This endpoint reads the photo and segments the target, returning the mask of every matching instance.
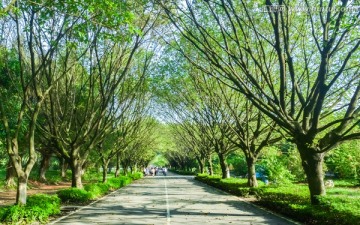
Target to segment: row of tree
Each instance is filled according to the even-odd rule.
[[[82,176],[85,168],[92,163],[92,158],[96,162],[101,160],[104,173],[103,179],[105,183],[109,161],[117,157],[117,172],[121,161],[124,168],[146,165],[151,158],[149,152],[153,139],[151,131],[156,123],[148,115],[150,96],[147,75],[153,55],[153,46],[149,40],[153,28],[157,20],[157,13],[141,1],[82,1],[50,1],[13,1],[9,3],[0,18],[0,59],[0,95],[1,141],[5,147],[9,157],[9,162],[7,167],[9,184],[16,176],[17,180],[17,204],[26,204],[28,178],[40,154],[42,159],[41,179],[46,180],[45,172],[51,156],[55,155],[64,163],[63,174],[68,164],[72,174],[72,187],[82,188]]]
[[[271,1],[245,1],[219,0],[221,1],[157,1],[165,12],[169,21],[167,29],[174,35],[164,36],[164,41],[171,45],[186,61],[172,72],[180,75],[179,68],[186,69],[189,82],[179,87],[173,95],[178,96],[169,106],[177,114],[172,116],[179,124],[181,133],[180,137],[183,148],[194,149],[200,165],[209,157],[211,150],[217,153],[220,160],[224,177],[226,177],[226,166],[223,157],[235,148],[239,148],[244,152],[248,165],[249,185],[256,185],[253,166],[263,147],[284,138],[295,144],[300,154],[303,168],[308,182],[312,204],[318,203],[317,196],[326,194],[323,177],[323,161],[326,154],[332,149],[341,143],[360,138],[360,66],[359,61],[360,29],[359,10],[349,10],[357,6],[351,1]],[[176,65],[184,61],[178,60]],[[311,10],[315,8],[323,10]]]
[[[27,180],[40,152],[45,160],[48,155],[55,154],[67,163],[72,171],[72,186],[82,187],[81,176],[84,167],[93,159],[100,159],[105,172],[109,161],[121,153],[123,164],[127,167],[146,162],[150,156],[146,151],[152,141],[151,128],[155,122],[147,117],[147,104],[151,98],[148,90],[156,90],[176,129],[178,146],[189,155],[194,154],[203,171],[207,161],[211,172],[211,154],[217,153],[224,177],[228,176],[227,156],[236,149],[241,149],[246,157],[250,186],[256,186],[255,163],[264,147],[284,138],[297,146],[308,182],[312,202],[317,203],[317,196],[325,194],[322,165],[326,153],[341,143],[360,138],[360,114],[359,12],[350,8],[356,7],[352,1],[344,0],[340,2],[315,0],[297,1],[235,1],[231,0],[127,1],[95,0],[75,1],[25,0],[10,2],[1,9],[0,33],[1,57],[0,94],[1,137],[10,159],[9,168],[13,167],[18,180],[18,203],[25,204]],[[186,156],[168,152],[179,162],[186,160]],[[146,73],[152,73],[150,86]]]

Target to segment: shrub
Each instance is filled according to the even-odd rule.
[[[142,178],[143,177],[143,173],[141,172],[136,172],[128,176],[134,180],[137,180]]]
[[[107,183],[96,183],[92,184],[88,184],[84,186],[84,190],[86,190],[91,195],[91,199],[94,199],[100,196],[104,195],[109,191],[110,187],[111,186]]]
[[[191,171],[179,170],[168,170],[175,173],[176,173],[180,175],[196,175],[196,172]]]
[[[37,221],[43,223],[47,221],[49,216],[59,214],[60,212],[60,199],[55,195],[52,196],[43,194],[37,194],[28,197],[26,206],[14,205],[5,207],[0,210],[0,221],[8,224],[12,224],[29,223]]]
[[[231,193],[242,196],[252,195],[256,195],[258,201],[253,203],[260,205],[278,213],[285,215],[302,222],[306,224],[319,224],[323,225],[342,224],[357,224],[360,219],[360,195],[357,188],[333,188],[328,190],[328,195],[319,197],[321,204],[315,206],[310,204],[309,191],[307,185],[301,184],[292,184],[281,186],[267,186],[263,185],[258,188],[250,188],[244,186],[245,179],[220,179],[220,177],[210,176],[203,174],[199,174],[196,179],[210,185]]]
[[[109,178],[107,181],[107,185],[109,185],[109,189],[111,190],[115,190],[121,187],[120,186],[119,178]]]
[[[69,189],[64,189],[60,190],[57,192],[58,196],[61,200],[61,202],[66,203],[80,203],[87,202],[93,199],[92,197],[93,197],[91,193],[87,192],[86,190],[75,188],[67,188]]]
[[[250,195],[258,195],[257,192],[261,191],[257,188],[253,188],[247,187],[247,179],[230,178],[226,179],[222,179],[221,176],[210,176],[206,174],[198,174],[195,178],[195,179],[214,187],[218,188],[222,190],[238,196],[244,197],[248,197]]]
[[[121,177],[117,178],[119,180],[119,184],[120,184],[119,188],[122,187],[123,187],[131,183],[132,179],[130,177],[126,176],[119,176]]]

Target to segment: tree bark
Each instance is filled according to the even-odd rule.
[[[318,196],[322,196],[326,194],[326,191],[324,183],[323,174],[323,169],[322,164],[323,166],[324,153],[319,153],[315,151],[315,149],[307,147],[306,144],[301,143],[297,145],[302,161],[302,165],[306,175],[310,192],[310,197],[312,205],[316,205],[320,203],[318,197]]]
[[[60,159],[61,161],[61,177],[63,180],[66,179],[66,173],[68,166],[68,164],[64,158]]]
[[[8,187],[14,187],[16,184],[15,180],[16,174],[16,172],[11,161],[11,160],[10,158],[7,164],[6,175],[6,182],[5,186]]]
[[[209,175],[212,176],[214,175],[212,161],[211,156],[208,160],[208,165]]]
[[[199,165],[200,173],[203,174],[204,172],[204,164],[205,164],[203,159],[199,158],[201,157],[196,157],[197,160]]]
[[[116,164],[115,177],[118,177],[120,174],[120,157],[118,153],[116,159]]]
[[[105,183],[107,182],[107,175],[109,160],[104,160],[102,164],[103,173],[103,177],[102,182]]]
[[[18,177],[17,195],[16,198],[16,204],[21,205],[26,205],[27,197],[27,181],[28,179],[26,175],[23,175]]]
[[[79,160],[72,160],[71,164],[72,178],[72,187],[80,188],[81,189],[83,188],[82,181],[82,166]]]
[[[224,154],[218,153],[219,160],[222,172],[222,177],[223,179],[230,178],[229,173],[229,168],[226,161]]]
[[[128,168],[127,170],[128,166],[128,165],[124,163],[122,164],[123,170],[123,175],[126,176],[128,172]]]
[[[42,157],[39,174],[39,179],[41,182],[45,182],[47,181],[46,176],[46,172],[48,169],[49,168],[51,155],[49,154],[42,154]]]
[[[256,178],[256,174],[255,165],[256,159],[255,159],[252,157],[250,157],[246,156],[247,168],[248,174],[248,180],[247,185],[250,187],[258,187],[258,183]]]

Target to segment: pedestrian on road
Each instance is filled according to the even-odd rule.
[[[165,167],[161,170],[163,171],[163,175],[166,176],[167,174],[167,168]]]
[[[151,169],[152,176],[155,176],[155,168],[153,166]]]
[[[144,166],[143,173],[143,175],[146,176],[147,174],[146,175],[147,170]]]

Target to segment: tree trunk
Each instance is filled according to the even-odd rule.
[[[208,167],[209,175],[212,176],[214,175],[212,161],[211,156],[208,160]]]
[[[222,172],[222,177],[223,179],[230,178],[229,173],[229,168],[226,162],[226,160],[224,156],[224,154],[218,153],[219,160]]]
[[[102,182],[105,183],[107,182],[107,172],[108,168],[109,160],[104,160],[106,161],[103,161],[102,165],[103,173],[103,177]]]
[[[117,154],[116,163],[115,177],[118,177],[120,174],[120,158],[119,154]]]
[[[309,148],[303,144],[298,144],[300,145],[297,145],[302,161],[302,165],[306,175],[310,192],[310,196],[311,202],[314,206],[320,203],[318,198],[316,197],[321,196],[326,195],[326,191],[323,178],[323,169],[322,165],[323,163],[324,153],[317,153],[314,149],[310,148]]]
[[[5,186],[8,187],[15,187],[16,185],[15,179],[16,175],[16,172],[11,161],[11,160],[10,158],[7,165],[6,174],[6,182]]]
[[[248,176],[248,180],[247,185],[250,187],[258,187],[258,183],[256,178],[256,174],[255,165],[256,159],[252,158],[254,157],[248,157],[248,156],[246,157]]]
[[[82,181],[82,166],[79,160],[73,160],[71,164],[72,178],[72,187],[80,188],[81,189],[83,188]]]
[[[62,158],[61,161],[61,177],[63,180],[66,179],[66,173],[68,166],[68,164],[64,158]]]
[[[81,169],[81,176],[83,176],[85,174],[87,167],[86,161],[82,166]]]
[[[124,163],[123,165],[122,163],[123,171],[123,175],[126,176],[128,171],[127,172],[128,165]]]
[[[45,182],[47,181],[46,176],[46,172],[48,169],[49,168],[51,155],[47,154],[42,154],[42,158],[40,168],[39,175],[39,179],[41,182]]]
[[[28,179],[26,175],[23,175],[18,177],[17,193],[16,200],[16,204],[21,205],[25,205],[27,200],[27,179]]]
[[[204,172],[204,160],[199,157],[196,157],[197,160],[199,165],[200,173],[203,174]]]

